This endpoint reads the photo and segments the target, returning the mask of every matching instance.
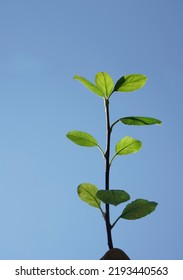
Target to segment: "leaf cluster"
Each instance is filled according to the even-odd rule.
[[[105,72],[98,72],[95,77],[95,84],[85,78],[78,75],[74,75],[74,79],[78,80],[88,89],[98,96],[104,99],[104,103],[106,104],[114,93],[125,92],[123,93],[135,91],[143,87],[147,81],[147,77],[142,74],[132,74],[123,76],[115,83],[110,75]],[[77,191],[80,198],[82,200],[91,206],[98,208],[102,213],[104,220],[106,214],[102,208],[101,204],[117,206],[130,200],[130,196],[126,191],[117,189],[98,189],[95,185],[88,183],[83,183],[78,186]],[[112,229],[118,221],[120,219],[135,220],[144,217],[152,212],[156,209],[157,202],[149,201],[145,199],[139,198],[126,205],[126,206],[116,220],[110,225]],[[116,143],[114,155],[109,160],[109,169],[116,156],[124,156],[129,154],[138,152],[142,147],[142,142],[129,136],[125,136]],[[88,133],[76,130],[73,130],[67,133],[67,137],[73,142],[78,145],[86,147],[98,147],[104,157],[106,160],[106,152],[99,144],[95,137]],[[143,116],[129,116],[125,117],[122,117],[115,121],[110,127],[108,132],[110,137],[114,127],[117,123],[121,123],[125,125],[143,126],[154,125],[161,125],[161,121],[155,118]]]

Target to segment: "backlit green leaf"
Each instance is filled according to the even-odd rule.
[[[123,138],[117,143],[115,150],[117,155],[125,155],[129,154],[134,153],[141,149],[142,145],[141,141],[135,139],[129,136],[127,136]]]
[[[85,87],[86,87],[91,91],[97,95],[103,97],[105,96],[103,92],[94,84],[88,80],[83,77],[76,75],[72,78],[79,80]]]
[[[139,219],[149,214],[154,211],[158,203],[154,202],[151,202],[147,200],[142,199],[138,199],[134,201],[126,206],[122,213],[121,218],[129,220],[132,220]]]
[[[125,117],[120,119],[120,121],[127,125],[135,125],[139,126],[144,125],[152,125],[156,124],[161,125],[162,122],[160,120],[153,118],[149,117],[133,116],[128,116],[130,117]]]
[[[109,97],[113,91],[114,87],[114,83],[113,80],[109,74],[105,72],[100,72],[96,74],[96,76],[95,80],[97,88],[99,88],[101,90],[105,97]]]
[[[141,74],[129,74],[131,75],[127,75],[120,78],[115,85],[114,90],[114,91],[125,92],[129,92],[134,91],[143,87],[145,84],[147,80],[147,77],[145,75]]]
[[[68,132],[66,136],[72,141],[76,144],[81,146],[90,147],[98,146],[98,143],[96,139],[91,135],[85,132],[74,130],[69,132]]]
[[[78,186],[77,191],[80,198],[82,200],[88,204],[94,207],[99,208],[100,208],[100,200],[97,198],[96,193],[98,192],[98,188],[94,185],[89,183],[83,183]]]
[[[130,198],[129,194],[126,192],[122,190],[99,190],[96,195],[101,201],[107,204],[111,204],[117,206],[119,204],[129,200]]]

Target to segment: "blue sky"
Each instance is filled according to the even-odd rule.
[[[72,79],[75,73],[94,81],[95,74],[100,71],[107,71],[116,80],[125,74],[140,73],[147,75],[149,79],[144,88],[133,93],[119,93],[111,98],[111,119],[115,120],[123,116],[140,115],[155,117],[162,120],[163,126],[139,127],[128,127],[119,124],[114,131],[112,142],[112,150],[122,137],[128,135],[143,141],[143,149],[136,154],[116,158],[111,171],[111,184],[113,188],[120,188],[129,192],[133,200],[140,197],[159,202],[157,210],[146,218],[135,221],[120,220],[113,232],[114,246],[123,249],[133,259],[182,259],[183,214],[182,205],[183,190],[182,169],[183,164],[182,149],[183,138],[182,125],[182,108],[183,38],[182,33],[183,19],[182,15],[183,5],[182,1],[163,0],[159,1],[133,0],[98,1],[44,0],[21,1],[1,0],[0,7],[0,136],[0,259],[99,259],[107,250],[105,227],[101,214],[97,209],[90,207],[78,198],[76,190],[78,185],[83,182],[93,183],[100,188],[104,188],[104,162],[99,151],[94,148],[82,148],[71,143],[65,136],[68,131],[76,129],[88,132],[95,136],[102,147],[105,147],[105,121],[103,100],[85,89],[79,82]],[[112,219],[119,215],[123,207],[112,207]]]

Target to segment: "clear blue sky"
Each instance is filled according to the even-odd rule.
[[[143,141],[143,149],[136,154],[116,158],[111,171],[111,184],[113,188],[121,188],[129,192],[133,200],[140,197],[159,202],[159,206],[155,212],[143,219],[135,221],[121,220],[113,231],[114,247],[122,248],[133,259],[183,259],[183,214],[182,205],[183,189],[182,170],[183,164],[182,145],[183,141],[182,116],[183,32],[182,1],[158,0],[153,1],[139,0],[92,1],[50,0],[0,0],[0,169],[0,259],[99,259],[107,249],[105,226],[100,213],[97,209],[90,207],[79,199],[76,192],[77,186],[84,181],[95,184],[100,188],[104,188],[104,163],[99,151],[94,148],[89,149],[80,147],[67,140],[65,136],[68,131],[75,129],[82,130],[92,134],[97,138],[101,146],[105,146],[105,122],[103,101],[83,87],[79,82],[71,79],[76,73],[92,80],[97,72],[106,70],[116,80],[121,76],[132,73],[141,73],[148,76],[148,82],[142,90],[127,94],[121,93],[111,98],[111,120],[130,115],[140,115],[156,117],[163,121],[162,127],[157,126],[145,127],[130,127],[119,125],[115,129],[112,141],[112,150],[117,140],[128,135]],[[113,208],[112,218],[120,214],[122,207]]]

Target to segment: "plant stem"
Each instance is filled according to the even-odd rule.
[[[120,215],[111,226],[111,230],[112,229],[121,217],[121,215]]]
[[[106,143],[105,162],[105,189],[108,190],[109,190],[109,186],[110,168],[110,146],[111,130],[110,123],[109,104],[109,100],[105,98],[104,101],[105,106],[106,122]],[[112,228],[110,222],[110,208],[109,204],[106,204],[106,214],[105,221],[106,225],[107,237],[109,249],[112,249],[113,247],[112,237],[111,230]]]
[[[113,128],[120,120],[119,118],[118,120],[114,122],[111,126],[111,132]]]

